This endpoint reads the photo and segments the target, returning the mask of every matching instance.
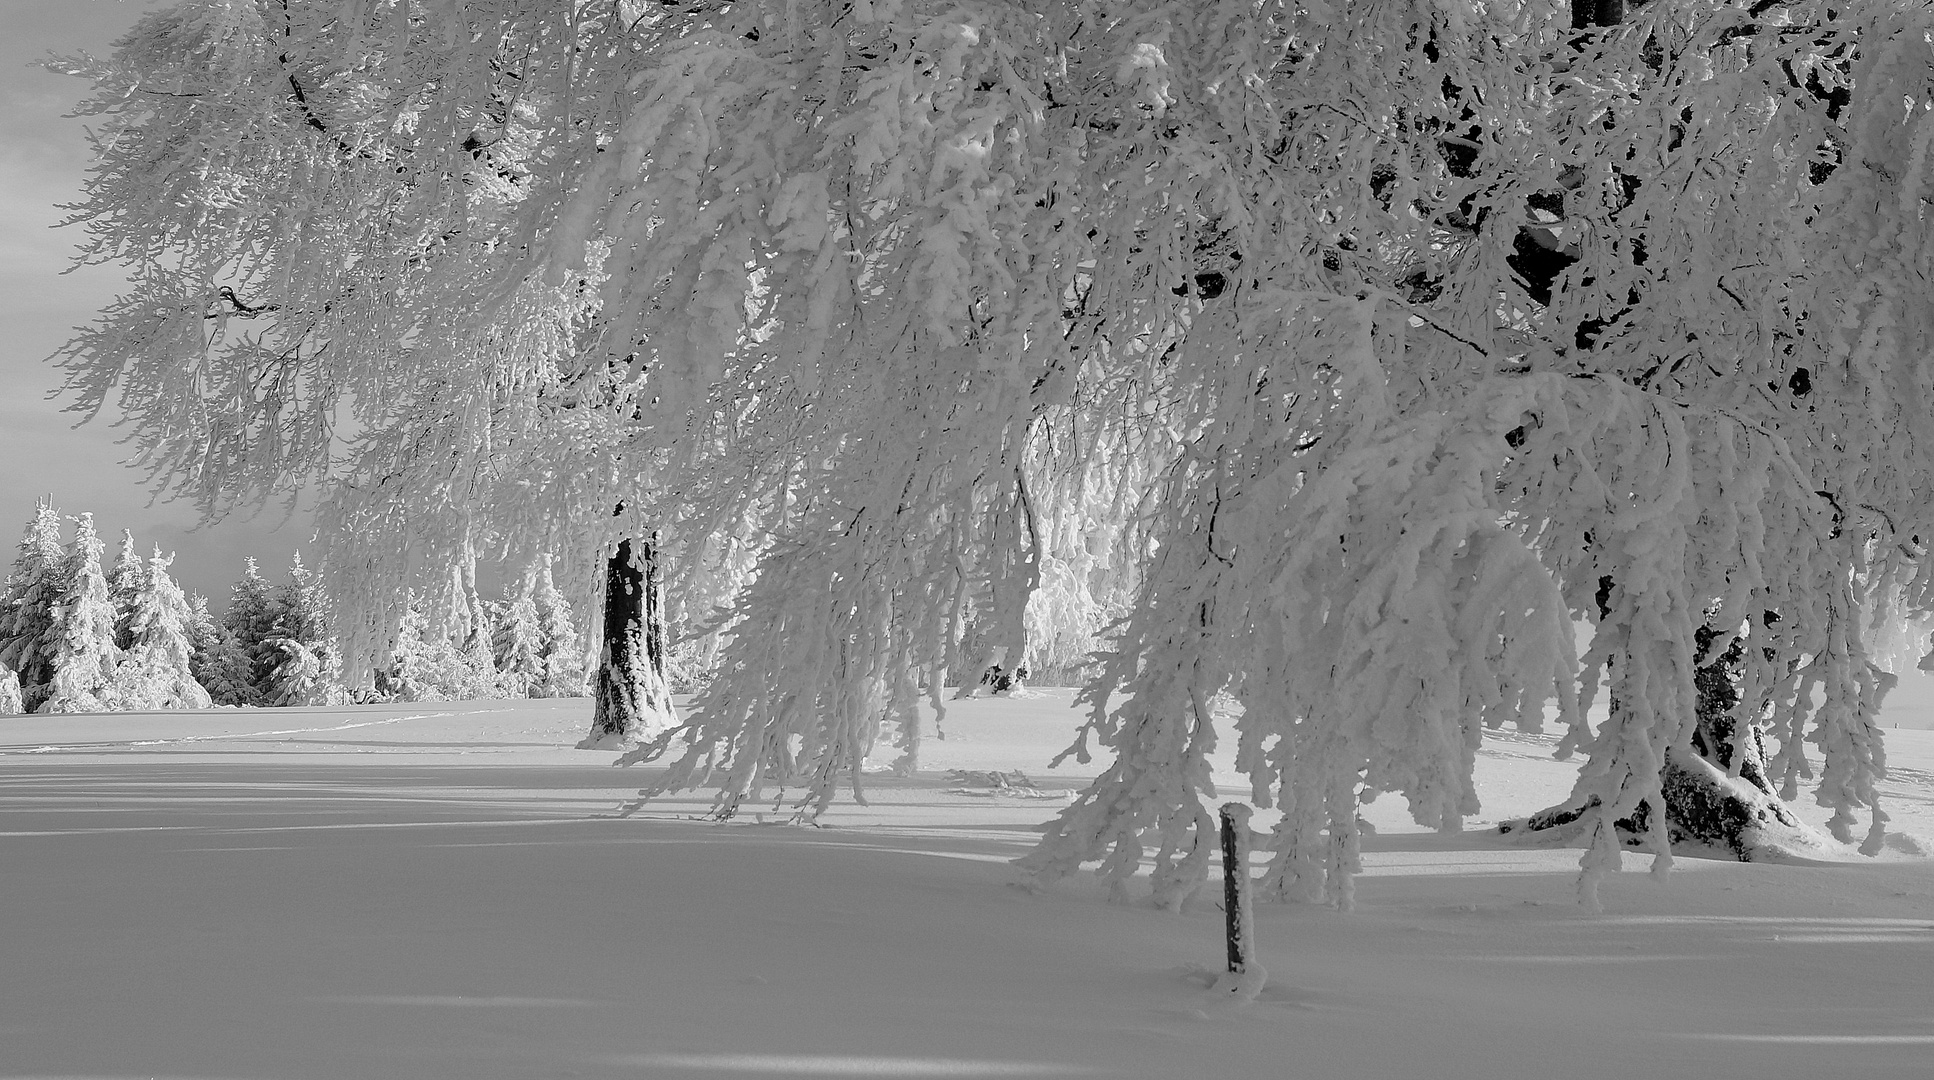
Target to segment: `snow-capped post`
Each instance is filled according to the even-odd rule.
[[[1224,865],[1224,897],[1227,961],[1226,971],[1216,984],[1216,989],[1246,1001],[1254,999],[1266,980],[1266,971],[1254,957],[1253,938],[1253,906],[1248,868],[1250,807],[1234,802],[1222,805],[1219,812],[1221,843]]]

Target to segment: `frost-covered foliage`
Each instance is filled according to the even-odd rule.
[[[569,602],[558,590],[548,571],[552,558],[546,556],[527,566],[520,581],[506,588],[504,599],[486,619],[491,626],[490,658],[498,677],[498,694],[511,698],[530,697],[583,696],[585,680],[582,637],[577,630]]]
[[[147,15],[109,60],[90,64],[101,163],[77,217],[92,229],[84,258],[128,262],[135,290],[68,348],[69,390],[87,407],[118,401],[157,473],[214,509],[324,478],[330,573],[354,664],[464,552],[564,552],[560,577],[584,596],[619,538],[756,530],[758,569],[732,597],[717,667],[689,722],[643,754],[685,748],[653,790],[715,784],[720,814],[779,789],[808,817],[860,770],[884,723],[914,750],[912,695],[1028,650],[1027,628],[1078,639],[1121,606],[1084,740],[1115,757],[1026,862],[1043,879],[1095,860],[1120,885],[1152,854],[1157,899],[1184,902],[1214,859],[1207,750],[1232,737],[1254,803],[1284,810],[1268,846],[1276,892],[1349,901],[1359,801],[1389,792],[1444,829],[1477,811],[1471,754],[1487,725],[1538,726],[1554,700],[1588,807],[1585,891],[1620,858],[1614,822],[1661,795],[1661,762],[1692,745],[1699,632],[1741,641],[1739,732],[1766,716],[1780,783],[1808,778],[1804,742],[1820,746],[1819,792],[1846,833],[1885,764],[1872,713],[1890,681],[1867,648],[1874,629],[1933,609],[1934,463],[1926,151],[1934,142],[1934,12],[1917,0],[1651,1],[1607,28],[1557,2],[1177,0],[1067,3],[763,0],[704,6],[461,1],[439,20],[393,5],[194,0]],[[1596,624],[1589,653],[1573,656],[1572,620]],[[1583,708],[1604,696],[1613,719],[1591,731]]]
[[[532,597],[535,575],[527,575],[520,590],[507,593],[498,615],[493,642],[493,658],[506,695],[516,697],[533,697],[542,680],[544,671],[543,643],[536,605]]]
[[[390,667],[380,673],[378,689],[394,701],[468,700],[499,697],[501,693],[499,677],[488,651],[479,651],[460,640],[452,640],[448,620],[432,620],[425,615],[426,605],[412,597],[392,643]]]
[[[59,512],[43,500],[23,540],[0,616],[0,666],[28,673],[25,680],[15,676],[25,710],[54,712],[203,708],[212,705],[336,704],[347,699],[340,680],[340,654],[329,632],[328,600],[315,576],[296,559],[288,583],[272,589],[249,559],[220,623],[209,614],[205,598],[188,599],[167,570],[173,559],[156,548],[149,558],[138,557],[132,533],[125,533],[114,568],[104,575],[100,560],[102,546],[89,514],[79,516],[74,537],[63,548]]]
[[[270,585],[261,575],[256,560],[251,556],[245,558],[243,576],[231,585],[229,603],[221,618],[219,635],[206,644],[202,666],[204,683],[217,705],[255,706],[263,704],[257,673],[257,664],[262,642],[271,634],[274,618],[270,608]]]
[[[586,692],[582,638],[575,627],[570,606],[549,576],[547,556],[528,565],[522,581],[508,588],[502,603],[486,603],[476,595],[473,573],[460,565],[445,573],[442,588],[429,600],[410,593],[387,649],[387,662],[376,671],[376,693],[392,700],[415,701],[564,696],[581,696]]]
[[[190,599],[189,632],[192,647],[190,669],[195,679],[209,692],[213,705],[236,704],[246,693],[248,666],[246,655],[240,648],[228,628],[209,612],[207,597],[196,595]]]
[[[298,553],[293,559],[287,581],[276,588],[267,601],[268,628],[257,649],[255,667],[258,698],[262,704],[276,706],[343,704],[349,697],[341,679],[341,657],[332,631],[329,600],[318,577],[304,566]]]
[[[234,706],[258,704],[252,685],[253,663],[249,653],[234,636],[234,632],[227,624],[214,624],[211,634],[198,640],[194,668],[197,679],[210,693],[212,704]]]
[[[442,590],[430,600],[410,595],[390,648],[390,665],[379,673],[378,689],[396,701],[468,700],[506,696],[506,677],[499,673],[493,650],[494,629],[485,606],[475,592],[473,577],[461,563],[447,571]]]
[[[24,711],[35,710],[51,691],[56,641],[54,610],[66,590],[63,575],[63,530],[60,512],[45,499],[39,502],[19,544],[17,557],[0,598],[0,665],[11,671],[20,685]]]
[[[134,536],[131,531],[125,530],[114,566],[106,574],[110,602],[116,613],[114,644],[124,651],[132,646],[134,633],[131,622],[139,597],[148,588],[148,565],[138,553]]]
[[[0,664],[0,715],[20,714],[26,712],[20,681],[16,673]]]
[[[304,566],[299,554],[293,558],[287,581],[273,586],[262,576],[255,558],[245,558],[243,576],[232,585],[229,604],[219,622],[206,618],[205,602],[193,622],[193,671],[217,705],[276,706],[339,704],[349,697],[342,678],[342,655],[332,630],[330,601],[318,576]]]
[[[60,574],[65,586],[53,607],[51,629],[54,644],[51,660],[52,675],[47,697],[36,706],[36,713],[102,712],[114,707],[116,692],[115,675],[121,652],[114,643],[116,621],[101,563],[103,547],[89,512],[75,517],[75,528],[62,559]]]
[[[191,670],[195,614],[183,592],[167,570],[172,560],[157,548],[138,572],[122,570],[133,541],[130,534],[124,540],[123,555],[110,582],[111,595],[118,581],[130,590],[125,611],[117,611],[117,626],[125,626],[128,644],[115,672],[114,704],[120,709],[134,710],[205,708],[212,704],[211,694],[196,680]]]
[[[1084,684],[1095,671],[1095,654],[1105,648],[1105,632],[1130,611],[1149,545],[1146,530],[1154,509],[1146,502],[1178,450],[1172,434],[1158,429],[1130,433],[1109,422],[1114,418],[1062,409],[1036,427],[1029,469],[1037,477],[1042,524],[1040,581],[1027,602],[1025,661],[1035,681],[1072,678],[1075,685]]]
[[[584,639],[578,629],[570,603],[556,585],[552,574],[553,559],[547,555],[535,569],[532,597],[537,620],[538,638],[538,676],[531,691],[532,697],[572,697],[585,695],[587,676]]]
[[[694,522],[665,536],[660,562],[676,570],[666,582],[667,679],[675,693],[696,693],[708,686],[716,674],[730,636],[731,611],[738,597],[757,572],[767,534],[763,506],[751,506],[734,519],[698,525]]]

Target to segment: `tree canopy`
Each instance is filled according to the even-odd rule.
[[[1446,829],[1478,811],[1471,761],[1485,726],[1542,724],[1551,701],[1591,803],[1585,890],[1620,857],[1615,823],[1658,794],[1663,755],[1694,738],[1697,668],[1737,640],[1740,730],[1769,726],[1781,784],[1813,775],[1846,835],[1885,764],[1873,713],[1889,684],[1877,636],[1927,612],[1931,473],[1926,150],[1934,140],[1934,13],[1918,2],[1651,0],[1610,21],[1550,0],[1262,0],[705,2],[191,0],[146,16],[108,58],[70,63],[94,82],[100,162],[74,218],[89,233],[83,258],[127,263],[135,285],[65,352],[76,408],[119,404],[158,480],[216,510],[321,482],[327,573],[353,664],[396,618],[396,597],[435,578],[455,551],[569,553],[559,572],[581,582],[616,541],[657,528],[685,565],[755,553],[756,571],[727,593],[729,642],[658,789],[716,784],[721,814],[778,786],[810,817],[889,727],[962,667],[966,628],[989,650],[1020,650],[1024,610],[1047,568],[1114,575],[1129,612],[1088,695],[1091,737],[1116,756],[1025,863],[1046,878],[1095,858],[1120,882],[1154,849],[1156,897],[1177,904],[1198,886],[1214,853],[1207,751],[1232,737],[1255,804],[1282,810],[1268,845],[1278,890],[1348,902],[1360,798],[1389,791]],[[1575,655],[1573,622],[1593,624],[1588,652]]]

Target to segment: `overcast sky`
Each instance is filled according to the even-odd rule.
[[[70,334],[119,292],[119,275],[99,267],[62,276],[79,235],[57,227],[61,204],[76,201],[89,159],[82,122],[67,118],[87,84],[33,66],[50,54],[102,53],[154,3],[144,0],[0,0],[0,346],[0,565],[11,566],[15,542],[42,494],[70,515],[92,510],[113,555],[121,529],[132,529],[145,552],[152,543],[177,553],[175,571],[190,591],[208,594],[219,611],[246,555],[259,557],[268,576],[277,577],[297,548],[307,548],[308,522],[286,522],[281,508],[271,508],[254,519],[199,528],[195,508],[181,503],[153,505],[141,473],[119,464],[129,455],[105,416],[83,426],[47,397],[60,378],[46,361]]]

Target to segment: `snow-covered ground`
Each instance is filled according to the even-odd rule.
[[[783,1077],[1513,1078],[1934,1077],[1934,859],[1934,731],[1889,731],[1895,837],[1884,857],[1790,866],[1684,860],[1661,881],[1637,858],[1603,890],[1607,914],[1592,917],[1573,904],[1576,852],[1504,848],[1482,829],[1447,837],[1409,826],[1396,799],[1375,803],[1355,912],[1263,905],[1257,934],[1270,985],[1247,1006],[1210,1000],[1204,973],[1220,964],[1222,916],[1210,902],[1181,915],[1109,903],[1089,878],[1030,895],[1008,865],[1060,802],[996,792],[947,771],[1024,771],[1050,796],[1076,787],[1100,765],[1044,768],[1075,723],[1067,691],[1029,690],[1021,699],[960,702],[917,779],[870,778],[867,806],[841,803],[816,827],[697,821],[704,798],[660,802],[627,819],[614,813],[647,773],[608,768],[611,754],[575,750],[586,702],[528,702],[0,719],[0,1077],[346,1080]],[[1478,766],[1488,819],[1520,815],[1563,797],[1574,767],[1549,760],[1550,739],[1513,735],[1488,740]]]

